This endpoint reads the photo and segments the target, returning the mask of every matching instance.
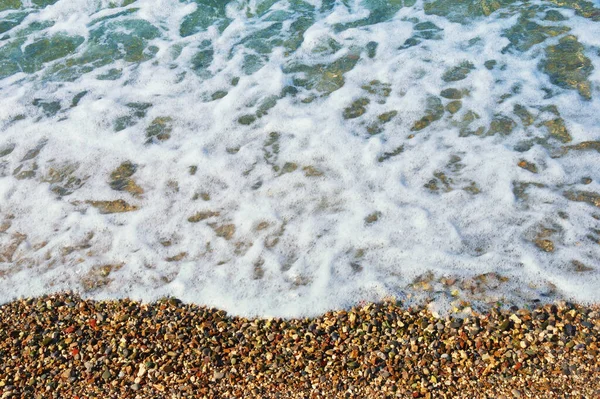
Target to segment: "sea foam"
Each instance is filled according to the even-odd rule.
[[[142,0],[134,1],[59,0],[30,3],[0,11],[0,202],[0,301],[69,289],[98,298],[124,297],[151,300],[167,295],[245,315],[300,317],[391,296],[407,301],[433,301],[435,307],[450,308],[562,298],[585,302],[599,302],[600,272],[600,33],[598,1],[569,9],[570,2],[534,1],[463,2],[468,9],[443,1],[309,1],[293,0],[211,1]]]

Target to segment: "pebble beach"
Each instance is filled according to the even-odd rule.
[[[525,309],[496,309],[462,318],[435,315],[423,308],[405,306],[393,300],[365,304],[349,310],[330,311],[317,318],[287,319],[230,317],[223,311],[185,303],[169,297],[149,304],[126,299],[110,301],[85,300],[76,295],[66,293],[12,301],[0,306],[0,398],[383,398],[600,398],[600,363],[598,359],[598,341],[600,337],[600,308],[562,302]]]
[[[0,399],[206,399],[255,398],[600,399],[600,57],[600,0],[0,0]]]

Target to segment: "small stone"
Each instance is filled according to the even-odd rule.
[[[199,212],[188,218],[189,223],[197,223],[201,221],[212,217],[216,217],[220,215],[220,212],[208,211],[202,211],[204,212]]]
[[[572,141],[572,137],[566,127],[563,118],[556,118],[551,120],[550,120],[543,123],[547,130],[550,136],[564,143],[568,143],[568,142]]]
[[[534,242],[537,247],[541,249],[545,252],[554,252],[555,248],[554,244],[551,240],[545,239],[538,239],[534,241]]]
[[[358,362],[352,361],[347,363],[347,367],[352,370],[358,368],[359,366]]]
[[[519,167],[523,169],[527,170],[532,173],[538,173],[538,170],[536,165],[525,160],[521,160],[518,164]]]
[[[441,91],[440,96],[445,98],[448,99],[457,100],[462,98],[462,93],[460,90],[453,88],[449,88]]]
[[[98,209],[101,214],[108,214],[129,212],[134,211],[138,209],[138,206],[132,205],[121,199],[120,200],[110,201],[85,201],[89,204]]]
[[[294,163],[286,162],[282,168],[280,173],[283,174],[291,173],[295,171],[298,167],[298,165]]]
[[[450,323],[450,327],[454,329],[459,329],[462,325],[462,320],[460,319],[455,319]]]
[[[576,327],[571,324],[566,324],[564,327],[564,331],[566,335],[571,336],[575,336],[576,334]]]
[[[255,115],[244,115],[238,119],[238,123],[242,125],[249,125],[256,121],[256,119],[257,119]]]
[[[214,371],[213,375],[213,379],[218,381],[219,380],[223,378],[224,378],[225,374],[222,372],[218,371]]]
[[[169,139],[173,130],[172,125],[173,119],[170,117],[156,117],[146,129],[146,135],[148,139],[148,143],[153,141],[155,139],[159,141],[164,141]]]
[[[224,238],[226,240],[230,240],[233,236],[235,234],[236,228],[234,224],[225,224],[227,225],[212,226],[217,236],[220,237]]]
[[[447,104],[446,106],[446,110],[452,114],[454,114],[458,112],[462,107],[462,102],[457,100],[456,101],[452,101]]]
[[[344,109],[343,115],[344,119],[351,119],[358,118],[366,112],[366,106],[369,105],[370,101],[368,98],[359,98],[353,102],[350,106]]]

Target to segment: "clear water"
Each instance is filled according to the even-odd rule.
[[[66,289],[101,298],[129,296],[149,300],[166,295],[226,309],[236,314],[302,316],[390,296],[406,300],[427,300],[436,310],[561,298],[596,302],[600,301],[600,5],[599,1],[416,0],[0,0],[0,301]]]

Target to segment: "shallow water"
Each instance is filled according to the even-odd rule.
[[[405,300],[433,300],[431,307],[443,310],[561,298],[599,302],[600,292],[600,1],[416,0],[192,0],[0,0],[0,301],[69,288],[98,298],[127,296],[147,300],[168,295],[246,315],[303,316],[390,296]]]

